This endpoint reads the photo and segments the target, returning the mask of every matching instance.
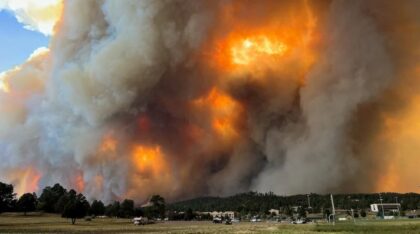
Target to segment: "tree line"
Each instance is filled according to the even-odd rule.
[[[100,200],[88,201],[84,195],[73,190],[67,190],[59,184],[45,187],[39,197],[34,193],[26,193],[17,198],[12,185],[0,182],[0,212],[24,212],[39,211],[60,214],[65,218],[69,218],[74,225],[77,218],[82,218],[88,215],[93,216],[102,216],[126,218],[137,216],[145,216],[151,218],[161,218],[168,217],[172,220],[211,219],[209,215],[200,214],[199,212],[226,211],[236,211],[240,216],[251,215],[269,214],[269,209],[276,209],[287,215],[291,216],[296,211],[303,216],[306,212],[330,214],[331,209],[330,195],[313,194],[305,194],[289,196],[280,196],[273,193],[265,193],[249,192],[226,197],[201,197],[189,200],[172,203],[167,205],[164,198],[158,195],[152,196],[147,207],[136,207],[133,200],[114,201],[106,205]],[[415,210],[420,208],[420,195],[415,193],[389,193],[373,194],[361,193],[359,194],[334,194],[334,201],[336,209],[353,210],[357,211],[356,215],[365,216],[372,203],[381,203],[380,198],[385,203],[400,203],[402,212],[409,210]]]
[[[185,212],[189,210],[206,212],[217,211],[233,211],[244,214],[256,214],[267,213],[271,209],[277,209],[286,214],[290,214],[293,207],[312,213],[319,213],[328,212],[331,208],[330,194],[323,195],[319,194],[306,194],[287,196],[280,196],[273,193],[265,193],[249,192],[226,197],[202,197],[184,201],[176,202],[168,205],[168,210],[173,211],[181,211]],[[399,193],[370,193],[361,193],[359,194],[333,194],[335,207],[337,209],[366,211],[370,209],[370,204],[379,203],[381,198],[383,203],[401,203],[401,211],[420,209],[420,194],[412,193],[401,194]]]
[[[27,212],[39,211],[43,212],[60,214],[64,218],[69,218],[74,225],[77,219],[89,216],[101,216],[105,215],[110,217],[129,218],[136,216],[145,216],[151,218],[163,218],[165,215],[166,204],[164,198],[159,195],[153,195],[149,201],[150,205],[146,207],[136,207],[133,200],[127,199],[121,201],[114,201],[106,206],[101,200],[94,200],[90,203],[82,193],[77,193],[74,189],[67,190],[58,183],[52,186],[48,186],[43,189],[39,198],[36,193],[26,193],[17,198],[13,185],[0,182],[0,213],[5,212],[22,212],[26,215]]]

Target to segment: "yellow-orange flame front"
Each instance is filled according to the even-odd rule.
[[[167,166],[162,153],[160,147],[156,146],[154,147],[150,147],[139,145],[134,147],[132,158],[136,167],[137,171],[141,173],[141,174],[156,175],[165,170]]]
[[[132,173],[129,174],[130,180],[130,186],[125,195],[127,197],[132,197],[139,193],[137,192],[140,190],[148,196],[161,191],[166,191],[172,187],[176,186],[176,181],[174,181],[170,165],[166,160],[167,160],[164,153],[159,145],[146,145],[138,144],[133,147],[130,155],[132,164]]]
[[[211,124],[215,132],[221,136],[227,138],[231,138],[237,136],[238,132],[235,128],[235,125],[238,119],[238,116],[242,113],[242,109],[239,103],[237,102],[231,97],[217,88],[213,88],[208,94],[207,96],[198,99],[194,101],[195,106],[203,109],[204,108],[210,110],[212,118]]]
[[[8,171],[6,179],[12,183],[15,187],[15,191],[17,194],[19,196],[25,193],[30,192],[35,192],[39,189],[38,185],[42,175],[41,174],[38,170],[33,167],[29,167],[25,168],[15,169]]]
[[[271,39],[266,36],[259,36],[257,37],[253,37],[244,39],[240,41],[231,48],[232,61],[236,64],[246,65],[256,61],[261,58],[264,58],[268,56],[274,57],[283,55],[287,49],[287,45],[280,41]]]

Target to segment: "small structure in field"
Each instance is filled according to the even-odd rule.
[[[142,225],[151,224],[155,223],[155,221],[151,219],[149,219],[146,217],[136,217],[134,218],[133,219],[133,223],[136,225]]]
[[[280,210],[276,209],[271,209],[268,211],[271,215],[278,216],[280,214]]]

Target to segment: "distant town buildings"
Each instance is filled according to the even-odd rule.
[[[379,212],[399,212],[401,208],[401,205],[398,203],[389,203],[377,204],[375,203],[370,205],[371,209],[371,211],[376,213]]]
[[[235,212],[233,211],[223,211],[225,212],[218,211],[214,211],[212,212],[197,212],[200,214],[208,214],[213,218],[220,217],[220,218],[224,217],[228,217],[230,219],[234,219],[235,217]]]

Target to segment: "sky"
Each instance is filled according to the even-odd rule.
[[[48,47],[49,37],[37,31],[25,29],[23,24],[19,23],[16,19],[13,13],[6,10],[0,10],[0,73],[10,69],[25,62],[29,55],[31,55],[33,51],[40,47]]]

